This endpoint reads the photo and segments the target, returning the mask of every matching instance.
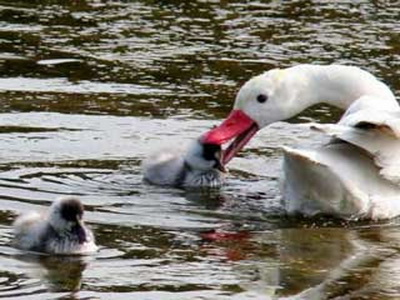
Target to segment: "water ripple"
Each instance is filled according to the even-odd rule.
[[[374,73],[398,94],[400,90],[399,6],[389,1],[245,1],[137,1],[133,2],[67,1],[0,1],[0,204],[0,298],[24,299],[84,299],[88,298],[111,299],[291,299],[360,298],[399,299],[398,261],[399,239],[396,221],[376,224],[339,224],[332,220],[287,219],[280,211],[279,179],[281,174],[281,146],[306,145],[311,146],[321,142],[321,137],[296,124],[309,121],[330,122],[338,119],[340,112],[328,106],[316,107],[285,123],[279,123],[261,132],[231,164],[227,187],[218,190],[200,191],[148,186],[142,182],[140,163],[150,152],[166,145],[183,145],[221,121],[229,111],[238,88],[247,79],[268,69],[303,63],[338,63],[356,65]],[[54,199],[63,195],[79,195],[86,206],[85,217],[95,231],[100,250],[97,255],[86,259],[30,255],[13,249],[11,224],[16,214],[34,209],[45,210]]]

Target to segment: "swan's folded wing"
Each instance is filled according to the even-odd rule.
[[[366,109],[362,109],[350,114],[346,113],[345,117],[344,117],[337,123],[340,125],[348,126],[356,128],[365,129],[376,129],[384,134],[391,135],[395,137],[400,139],[400,113],[398,110],[392,111],[385,110],[381,110],[378,108],[370,108]]]
[[[376,115],[353,124],[356,124],[356,126],[337,124],[312,124],[310,128],[324,133],[330,136],[354,145],[366,151],[373,158],[375,163],[380,169],[380,174],[385,178],[393,183],[400,184],[400,137],[400,124],[395,120],[384,119],[382,116]]]

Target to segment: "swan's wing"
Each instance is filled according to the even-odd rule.
[[[393,183],[400,184],[400,107],[396,101],[383,101],[373,96],[362,96],[350,106],[337,124],[325,124],[327,125],[316,124],[311,127],[315,129],[335,138],[345,141],[358,147],[364,150],[372,156],[377,167],[380,167],[380,174],[385,178]]]
[[[382,134],[392,135],[393,136],[400,139],[400,112],[397,110],[393,111],[383,110],[379,110],[379,108],[369,108],[367,109],[360,110],[350,114],[346,113],[338,123],[340,125],[348,126],[356,128],[365,129],[375,129],[382,132]]]
[[[380,175],[374,162],[362,149],[349,143],[342,142],[324,145],[314,149],[295,149],[284,147],[284,166],[285,180],[282,186],[283,190],[285,209],[290,213],[299,212],[306,215],[314,215],[318,213],[325,213],[347,219],[359,218],[382,219],[391,218],[400,214],[400,188]]]
[[[283,147],[284,155],[284,162],[283,167],[285,175],[285,179],[282,187],[283,189],[285,209],[289,214],[294,213],[300,213],[311,216],[320,213],[332,215],[336,215],[343,218],[355,218],[367,215],[369,202],[361,200],[368,198],[366,193],[358,188],[358,185],[353,183],[353,181],[358,182],[359,177],[357,171],[356,173],[343,162],[348,161],[348,156],[343,156],[341,151],[330,151],[326,148],[322,147],[317,149],[295,149],[287,147]],[[337,159],[340,163],[331,163]]]
[[[400,119],[394,118],[393,114],[366,110],[349,115],[343,123],[342,121],[338,124],[312,124],[310,128],[317,130],[335,138],[345,141],[358,147],[364,150],[373,158],[375,163],[380,169],[380,173],[383,177],[392,182],[398,184],[400,183]]]

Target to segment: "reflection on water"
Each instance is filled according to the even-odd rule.
[[[29,262],[33,269],[31,276],[41,278],[46,285],[49,292],[71,292],[73,293],[79,291],[81,287],[82,274],[87,266],[86,258],[77,257],[59,256],[35,255],[24,254],[14,257],[17,259],[25,262]]]
[[[392,247],[398,244],[400,236],[396,227],[388,227],[390,228],[368,229],[366,237],[364,228],[358,231],[358,236],[352,236],[348,237],[348,241],[352,244],[352,250],[350,255],[343,259],[330,271],[322,282],[313,286],[297,295],[294,299],[321,299],[326,298],[333,299],[350,296],[353,299],[395,299],[400,296],[400,288],[398,282],[400,274],[399,270],[400,258],[398,251],[398,247]],[[384,247],[377,241],[387,241]]]
[[[151,186],[143,183],[139,163],[151,152],[166,145],[182,145],[219,122],[230,109],[238,87],[252,76],[273,67],[284,67],[299,63],[342,63],[360,66],[378,75],[399,95],[400,33],[398,23],[400,8],[395,3],[374,1],[177,1],[173,0],[153,1],[10,1],[0,0],[0,298],[13,299],[264,299],[400,299],[399,270],[399,235],[396,221],[379,224],[343,223],[327,219],[287,219],[281,212],[279,190],[281,145],[320,143],[321,137],[296,124],[311,120],[325,122],[336,120],[341,112],[326,106],[318,106],[285,123],[278,123],[262,131],[239,156],[232,161],[227,186],[216,190],[184,190]],[[24,254],[11,247],[12,231],[10,225],[16,214],[34,209],[44,209],[60,195],[78,195],[86,206],[85,217],[95,231],[100,250],[93,258],[58,257]]]

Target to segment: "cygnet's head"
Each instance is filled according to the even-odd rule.
[[[84,208],[80,200],[74,197],[67,197],[56,200],[51,206],[49,213],[49,222],[50,224],[56,232],[62,235],[66,235],[75,237],[78,241],[81,244],[87,241],[87,234],[85,230],[83,221],[82,219],[84,211]]]
[[[222,163],[222,149],[220,145],[205,143],[202,142],[202,137],[192,142],[187,151],[185,157],[185,161],[192,169],[200,171],[218,170],[222,172],[226,172],[226,171]]]

